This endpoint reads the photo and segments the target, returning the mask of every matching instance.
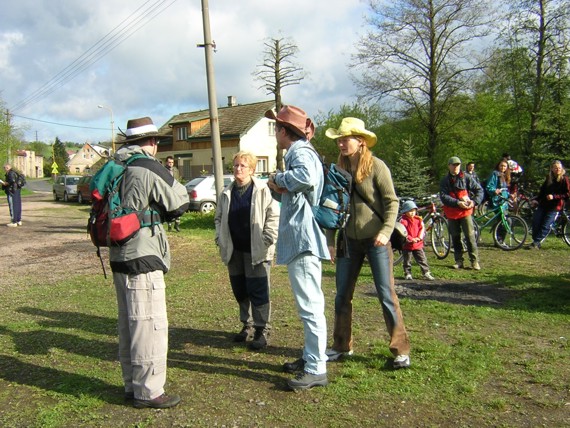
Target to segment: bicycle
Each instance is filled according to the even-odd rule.
[[[438,206],[435,202],[439,200],[437,193],[420,199],[423,201],[430,201],[427,205],[418,206],[418,214],[425,212],[422,217],[424,222],[425,232],[425,237],[428,238],[432,249],[438,259],[446,258],[449,252],[450,242],[447,220],[438,210]],[[394,251],[394,265],[402,261],[403,255],[401,251]],[[413,200],[413,198],[402,198],[402,200]],[[401,214],[396,221],[401,221]]]
[[[474,218],[475,233],[477,242],[479,241],[482,229],[490,225],[495,245],[503,250],[508,251],[516,250],[523,246],[528,234],[528,227],[524,219],[519,216],[509,214],[507,206],[508,198],[500,197],[500,203],[497,207],[489,209],[487,212]]]

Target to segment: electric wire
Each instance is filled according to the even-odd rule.
[[[43,99],[64,85],[86,69],[91,66],[149,23],[157,16],[162,13],[178,0],[158,0],[141,11],[152,0],[147,0],[144,4],[137,9],[75,60],[38,89],[21,101],[12,107],[13,111],[20,110]]]

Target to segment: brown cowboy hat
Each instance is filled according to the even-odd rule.
[[[157,128],[150,117],[142,117],[144,118],[130,119],[127,123],[127,128],[124,132],[119,129],[122,134],[125,138],[123,142],[125,144],[130,144],[134,142],[138,142],[145,139],[154,138],[160,138],[161,136],[158,132]]]
[[[276,116],[273,110],[269,110],[265,112],[265,117],[272,119],[281,125],[287,127],[301,137],[310,140],[313,136],[315,131],[315,127],[311,119],[307,118],[307,114],[300,108],[293,106],[283,106]]]

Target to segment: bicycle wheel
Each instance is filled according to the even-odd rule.
[[[431,246],[435,254],[438,259],[444,259],[448,256],[450,249],[450,237],[447,220],[443,217],[439,216],[433,219],[433,224],[430,233],[430,238]]]
[[[506,251],[510,251],[518,249],[524,244],[528,233],[528,227],[525,221],[521,217],[514,215],[505,216],[506,226],[500,220],[494,227],[492,232],[495,244],[500,248]]]
[[[565,243],[569,246],[570,246],[570,222],[567,216],[564,215],[563,219],[564,223],[562,227],[562,237]]]
[[[527,224],[528,225],[532,224],[533,210],[528,200],[523,200],[518,206],[517,212],[514,214],[520,216]]]

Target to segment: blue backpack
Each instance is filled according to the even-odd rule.
[[[350,195],[352,180],[351,174],[332,162],[329,167],[324,163],[323,159],[312,145],[306,146],[316,153],[322,165],[324,178],[324,186],[317,205],[313,206],[312,208],[315,219],[321,228],[335,230],[344,228],[349,219]]]

